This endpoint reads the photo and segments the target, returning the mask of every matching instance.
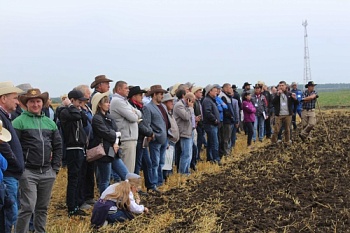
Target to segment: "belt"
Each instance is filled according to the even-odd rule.
[[[309,111],[314,111],[316,109],[304,109],[302,110]]]

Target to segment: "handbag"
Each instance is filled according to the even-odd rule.
[[[95,147],[86,150],[86,158],[87,162],[91,162],[99,159],[106,155],[103,145],[102,141],[100,144],[99,144]]]

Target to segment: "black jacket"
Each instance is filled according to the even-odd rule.
[[[17,179],[19,179],[21,176],[24,170],[24,161],[22,148],[20,142],[9,118],[7,114],[8,113],[5,113],[3,109],[0,109],[0,119],[3,123],[3,127],[7,129],[11,133],[12,137],[11,141],[7,142],[0,143],[0,151],[7,160],[8,164],[8,168],[3,173],[4,177],[13,177]]]
[[[139,132],[138,136],[138,140],[143,140],[145,136],[150,137],[153,135],[153,131],[152,128],[147,125],[146,125],[144,121],[140,121],[138,125]],[[131,101],[129,99],[129,103],[135,108],[139,110],[143,113],[143,112],[142,108],[141,108],[136,105]]]
[[[202,104],[203,114],[203,124],[218,125],[220,121],[220,116],[219,111],[217,107],[215,99],[211,98],[208,94],[204,99]]]
[[[234,93],[233,98],[237,100],[238,102],[239,109],[241,112],[242,108],[242,103],[240,94],[236,91],[234,91]]]
[[[87,141],[87,136],[84,130],[84,127],[87,126],[87,119],[88,121],[86,114],[77,108],[72,105],[68,106],[70,107],[64,107],[61,111],[59,115],[59,118],[61,126],[63,133],[63,138],[67,149],[70,147],[76,147],[85,148]]]
[[[112,162],[114,157],[108,156],[108,153],[112,150],[109,148],[113,147],[113,145],[116,141],[116,133],[118,130],[115,121],[111,117],[109,113],[105,115],[98,111],[93,117],[92,122],[93,133],[94,137],[91,144],[89,144],[88,148],[91,148],[96,146],[100,143],[102,142],[106,155],[98,160],[98,161],[107,162]]]
[[[287,97],[287,101],[288,105],[289,115],[292,115],[293,113],[293,106],[298,104],[298,100],[293,98],[292,97],[292,93],[290,92],[286,92],[285,94]],[[274,108],[275,115],[278,116],[279,116],[280,112],[280,96],[276,94],[277,95],[273,95],[272,104]]]

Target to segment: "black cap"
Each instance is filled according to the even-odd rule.
[[[85,98],[83,93],[81,91],[77,90],[74,90],[74,89],[68,93],[68,98],[71,99],[71,98],[76,99],[83,101],[89,100],[87,99],[89,98]]]
[[[237,89],[237,87],[234,83],[232,86],[232,89]]]

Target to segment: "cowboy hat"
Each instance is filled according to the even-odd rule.
[[[23,92],[18,94],[25,94],[28,90],[34,88],[28,83],[22,83],[24,84],[20,84],[16,86],[18,88],[22,90],[23,90]]]
[[[253,85],[247,82],[246,81],[243,85],[242,89],[245,89],[246,85],[247,86]]]
[[[131,98],[133,96],[139,94],[146,93],[148,92],[140,88],[140,86],[134,86],[130,88],[129,89],[129,93],[127,98]]]
[[[170,86],[169,90],[172,96],[174,96],[175,95],[178,88],[181,84],[179,83],[174,84],[171,88]]]
[[[109,79],[104,75],[100,75],[95,77],[95,81],[92,82],[90,86],[90,88],[94,88],[99,84],[105,82],[112,82],[114,81]]]
[[[174,100],[176,98],[172,97],[173,96],[169,93],[165,93],[167,94],[164,94],[162,101],[163,103],[171,100]]]
[[[209,84],[205,87],[205,91],[206,95],[214,88],[216,88],[218,87],[214,84]]]
[[[308,88],[308,86],[315,86],[318,85],[313,82],[313,81],[309,81],[305,86],[305,88]]]
[[[0,82],[0,96],[3,95],[13,93],[22,93],[23,91],[23,90],[19,88],[14,86],[12,83],[13,82]]]
[[[149,91],[148,91],[147,95],[150,96],[155,93],[167,93],[167,91],[161,88],[163,87],[160,85],[154,85],[152,86],[151,86]]]
[[[29,99],[38,98],[42,99],[43,103],[44,106],[46,103],[49,97],[49,96],[48,92],[41,93],[41,91],[37,88],[28,89],[26,93],[19,96],[19,100],[20,100],[22,104],[26,105]]]
[[[198,90],[202,90],[203,88],[199,86],[194,86],[196,87],[193,87],[191,91],[192,93],[196,93]]]
[[[2,127],[2,122],[0,119],[0,139],[1,141],[6,142],[10,141],[12,137],[10,132],[6,129]]]
[[[97,92],[93,97],[91,101],[92,109],[92,113],[95,114],[96,114],[97,109],[98,105],[102,98],[103,99],[105,97],[110,95],[110,94],[109,90],[108,92],[102,93]]]

